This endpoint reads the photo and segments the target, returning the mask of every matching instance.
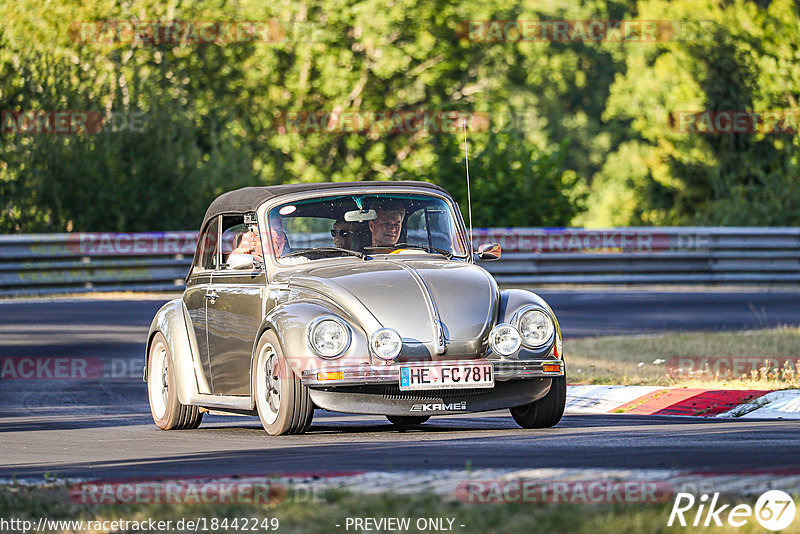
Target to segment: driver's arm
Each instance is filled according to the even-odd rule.
[[[262,259],[260,239],[257,232],[252,230],[245,233],[241,236],[241,240],[239,244],[233,252],[239,254],[250,254],[255,256],[259,259]]]

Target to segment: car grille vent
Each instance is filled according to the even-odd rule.
[[[494,390],[490,388],[457,389],[451,390],[423,391],[400,391],[399,386],[384,386],[382,396],[384,400],[408,400],[431,401],[472,398],[490,395]]]

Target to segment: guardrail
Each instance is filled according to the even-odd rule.
[[[0,295],[37,294],[101,291],[152,291],[181,290],[195,250],[197,232],[155,232],[151,233],[85,233],[0,236]]]
[[[474,245],[495,241],[500,242],[504,252],[500,261],[484,264],[500,283],[513,284],[732,284],[790,284],[800,282],[800,228],[714,227],[632,227],[595,230],[577,229],[543,229],[531,228],[478,230],[473,237]]]
[[[474,230],[474,246],[489,242],[499,242],[504,251],[500,261],[480,263],[502,284],[699,284],[800,284],[800,228],[708,227],[638,227],[590,230],[578,228],[484,228]],[[0,295],[37,294],[96,291],[160,291],[181,289],[195,249],[197,232],[155,232],[151,233],[86,233],[0,236]]]

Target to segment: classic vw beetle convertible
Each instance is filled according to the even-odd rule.
[[[243,188],[223,194],[211,203],[206,212],[183,296],[164,305],[155,316],[148,334],[144,375],[155,425],[165,430],[197,428],[205,411],[258,416],[269,435],[300,434],[310,427],[315,408],[341,412],[383,415],[399,426],[422,424],[431,416],[509,408],[514,420],[524,428],[551,427],[560,421],[565,406],[566,386],[561,334],[556,317],[546,302],[534,293],[517,289],[499,290],[493,277],[474,261],[499,258],[500,246],[485,243],[474,254],[457,204],[443,188],[424,182],[392,181],[285,185]]]

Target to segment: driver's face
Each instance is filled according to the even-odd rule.
[[[396,244],[399,238],[402,225],[403,213],[396,211],[377,211],[377,218],[369,222],[369,227],[372,234],[372,246],[390,246]]]

